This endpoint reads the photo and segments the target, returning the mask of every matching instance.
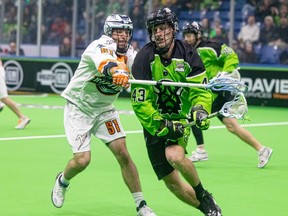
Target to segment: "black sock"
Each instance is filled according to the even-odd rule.
[[[201,183],[201,181],[197,186],[193,187],[194,190],[196,194],[196,197],[199,201],[199,199],[203,193],[204,191],[204,189]]]

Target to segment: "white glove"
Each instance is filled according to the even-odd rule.
[[[241,78],[241,76],[238,70],[236,69],[233,70],[233,71],[229,73],[230,72],[218,72],[217,76],[215,77],[218,78],[232,78],[238,80],[242,79]]]

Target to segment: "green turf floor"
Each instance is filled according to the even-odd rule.
[[[11,96],[11,98],[21,105],[21,110],[32,119],[31,124],[24,130],[17,131],[13,128],[17,123],[17,118],[6,106],[0,115],[0,215],[7,216],[104,216],[135,216],[136,214],[134,202],[123,182],[118,164],[108,149],[97,138],[93,139],[92,150],[92,160],[88,168],[71,182],[71,186],[67,194],[65,204],[61,209],[57,209],[51,204],[50,195],[56,174],[63,169],[72,154],[64,136],[63,121],[63,108],[65,101],[57,95],[49,95],[48,97],[18,96]],[[214,196],[223,211],[223,216],[288,216],[288,206],[286,202],[288,189],[288,108],[272,108],[251,106],[248,113],[252,120],[243,124],[258,140],[274,149],[273,157],[264,169],[257,169],[257,152],[223,128],[217,119],[212,120],[210,129],[204,132],[206,145],[209,156],[209,161],[195,164],[203,184]],[[202,215],[199,211],[179,201],[167,190],[162,181],[157,180],[148,160],[140,124],[133,114],[121,114],[122,123],[127,132],[127,145],[139,171],[145,198],[159,216],[198,216]],[[129,99],[119,99],[115,105],[118,110],[132,111]],[[189,154],[195,147],[194,137],[190,137]]]

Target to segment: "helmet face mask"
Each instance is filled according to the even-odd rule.
[[[119,49],[117,45],[117,53],[122,54],[124,54],[127,50],[132,39],[133,33],[133,24],[131,20],[127,15],[117,14],[110,14],[106,19],[104,25],[104,34],[110,37],[112,37],[113,30],[116,29],[125,29],[129,31],[129,39],[127,45],[126,49],[120,48]]]
[[[192,33],[196,35],[197,37],[200,33],[202,36],[203,30],[202,26],[198,23],[194,21],[192,22],[190,22],[183,26],[183,36],[188,33]]]
[[[175,13],[168,8],[163,8],[150,14],[147,19],[146,23],[146,27],[148,31],[150,39],[150,40],[154,45],[156,51],[160,54],[165,54],[169,49],[179,30],[178,18],[176,17]],[[155,29],[157,29],[157,26],[161,26],[159,25],[163,26],[168,25],[167,30],[169,25],[173,29],[172,35],[171,42],[167,44],[167,46],[160,48],[157,44],[155,40]]]
[[[185,41],[195,47],[202,39],[201,39],[203,34],[203,30],[202,26],[198,23],[194,21],[193,22],[189,22],[185,25],[184,25],[182,29],[183,33],[183,37]]]

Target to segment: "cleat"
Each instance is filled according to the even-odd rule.
[[[220,208],[217,204],[213,197],[209,192],[205,190],[203,194],[202,194],[200,198],[198,198],[199,201],[204,211],[205,216],[222,216],[222,212]]]
[[[20,118],[18,122],[18,125],[14,128],[17,129],[24,129],[30,122],[30,118],[26,117],[22,118]]]
[[[193,162],[207,161],[208,159],[208,154],[206,150],[204,149],[196,148],[196,150],[192,152],[191,156],[187,158],[189,159]]]
[[[157,216],[150,207],[148,207],[146,202],[143,200],[137,208],[136,211],[137,209],[137,216]]]
[[[68,186],[64,186],[64,185],[60,183],[60,178],[63,174],[63,172],[62,172],[57,175],[54,187],[51,194],[51,198],[53,205],[57,208],[61,208],[63,205],[64,204],[65,196]]]
[[[0,113],[4,108],[4,104],[0,103]]]
[[[271,148],[265,147],[264,148],[261,152],[261,150],[258,152],[259,158],[258,168],[262,168],[265,167],[265,166],[268,162],[272,154],[273,150]]]

